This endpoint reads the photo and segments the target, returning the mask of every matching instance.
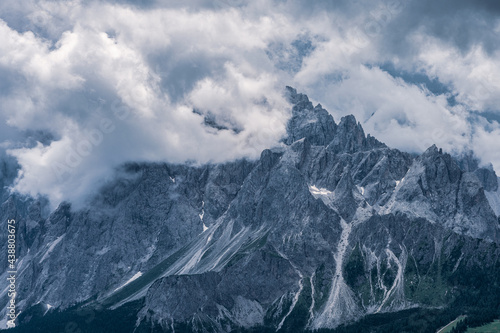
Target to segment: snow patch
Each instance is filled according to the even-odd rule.
[[[202,222],[203,228],[203,229],[202,233],[206,231],[208,228],[204,223],[204,219],[203,221],[204,215],[204,201],[202,201],[202,207],[201,214],[199,214],[199,217]]]
[[[396,183],[396,187],[398,187],[400,183],[402,183],[405,179],[405,178],[404,176],[401,180],[397,180],[395,181]]]
[[[328,196],[332,194],[333,192],[328,190],[324,188],[318,188],[314,185],[310,185],[312,186],[309,186],[309,190],[312,195],[316,197],[317,196]]]
[[[323,201],[323,203],[333,209],[334,209],[332,205],[333,202],[335,197],[335,193],[324,188],[319,188],[314,185],[309,186],[309,188],[310,194],[312,194],[315,199],[319,199]]]
[[[142,276],[142,272],[139,271],[122,285],[115,289],[113,292],[115,292],[120,289],[121,289],[127,285],[141,276]]]
[[[202,203],[202,207],[201,214],[199,214],[199,217],[202,222],[202,233],[206,231],[208,228],[205,224],[203,219],[204,217],[204,204],[205,204],[203,200]]]
[[[53,309],[53,306],[47,303],[46,306],[46,311],[44,312],[44,316],[49,312],[52,307]]]

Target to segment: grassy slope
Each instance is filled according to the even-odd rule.
[[[500,320],[496,320],[493,322],[480,327],[474,328],[470,328],[465,332],[470,333],[496,333],[500,332]]]

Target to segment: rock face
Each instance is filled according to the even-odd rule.
[[[229,332],[235,329],[262,326],[285,331],[336,327],[374,313],[391,312],[418,307],[447,307],[462,296],[461,290],[474,285],[461,277],[478,270],[497,276],[500,238],[498,180],[492,168],[480,168],[472,157],[455,159],[433,146],[420,156],[413,156],[388,147],[365,133],[353,116],[343,117],[337,125],[331,115],[319,105],[314,107],[307,97],[288,87],[286,93],[292,106],[292,114],[282,146],[263,151],[258,161],[241,160],[230,163],[197,167],[162,164],[126,164],[114,180],[103,187],[86,209],[74,211],[65,203],[49,215],[45,201],[5,194],[1,210],[2,219],[17,218],[19,229],[18,307],[23,310],[40,303],[63,309],[83,301],[87,307],[117,308],[130,301],[143,299],[142,308],[136,315],[139,329],[159,325],[166,331]],[[4,310],[8,298],[5,291],[0,294],[0,304]],[[0,291],[6,288],[5,273],[0,278]],[[6,233],[1,233],[1,247],[6,250]],[[6,271],[7,260],[1,257],[2,272]]]

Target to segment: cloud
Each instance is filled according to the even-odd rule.
[[[416,31],[420,31],[427,36],[438,39],[444,45],[449,45],[457,48],[462,52],[467,52],[478,45],[489,51],[499,50],[497,34],[493,28],[498,22],[498,16],[500,9],[499,1],[489,0],[470,1],[466,0],[445,0],[437,2],[429,0],[421,1],[406,1],[403,10],[387,25],[391,32],[384,40],[383,44],[386,50],[399,54],[405,54],[411,57],[412,52],[419,51],[419,45],[412,44],[412,39],[408,37]]]
[[[66,199],[80,205],[100,180],[111,177],[114,168],[127,161],[218,162],[244,157],[256,158],[263,149],[276,144],[284,133],[287,116],[287,103],[283,96],[279,77],[265,52],[266,46],[283,23],[264,17],[249,21],[236,11],[230,9],[217,13],[165,9],[150,11],[134,11],[130,8],[107,4],[94,3],[88,6],[68,7],[70,17],[78,17],[72,29],[62,34],[55,44],[28,32],[21,33],[0,22],[0,37],[3,41],[1,65],[22,76],[25,82],[16,87],[16,92],[2,95],[2,114],[10,126],[22,130],[41,130],[57,138],[48,144],[39,143],[33,146],[9,148],[8,152],[17,159],[21,167],[14,189],[30,195],[47,194],[55,205]],[[209,114],[240,129],[237,133],[228,130],[214,131],[203,124],[203,114]]]
[[[435,96],[427,90],[395,78],[377,67],[371,67],[362,66],[349,71],[347,76],[338,82],[330,83],[323,82],[324,89],[331,93],[324,97],[324,105],[329,105],[331,111],[337,120],[347,112],[354,114],[364,127],[365,131],[374,135],[382,141],[387,142],[392,146],[406,151],[421,152],[434,143],[449,151],[461,152],[458,147],[467,148],[469,131],[467,122],[464,118],[463,109],[449,107],[445,96]]]
[[[481,162],[486,165],[491,163],[495,167],[498,173],[498,166],[500,166],[500,158],[498,154],[497,146],[500,141],[500,126],[498,122],[494,122],[493,124],[478,124],[475,128],[475,134],[473,138],[473,151],[481,158]]]
[[[440,4],[433,6],[428,2],[404,1],[380,1],[371,3],[372,7],[349,16],[350,10],[340,6],[342,14],[337,20],[329,20],[318,14],[314,22],[326,32],[327,38],[315,38],[314,51],[304,60],[302,68],[294,77],[295,85],[308,92],[313,99],[320,102],[338,118],[351,112],[362,122],[365,130],[393,147],[413,152],[421,152],[432,144],[436,144],[451,152],[458,153],[473,148],[484,161],[488,155],[484,149],[476,149],[477,135],[482,132],[475,127],[483,125],[471,124],[471,116],[483,115],[492,122],[498,112],[499,83],[497,74],[500,69],[495,43],[488,37],[490,32],[499,28],[499,19],[487,11],[497,9],[491,7],[489,2],[482,2],[475,6],[465,2]],[[466,9],[474,21],[467,44],[439,34],[436,27],[449,24],[454,27],[469,28],[470,21],[460,19]],[[399,76],[393,76],[380,68],[390,68],[390,73],[405,73]],[[436,29],[429,29],[425,24],[429,20]],[[497,171],[500,165],[494,162]]]
[[[500,29],[500,24],[494,13],[498,8],[486,0],[473,5],[464,1],[435,4],[405,0],[363,1],[316,1],[312,3],[300,0],[214,1],[197,0],[185,1],[56,1],[30,0],[21,4],[10,0],[0,3],[0,119],[0,148],[18,160],[19,174],[13,185],[14,190],[30,195],[47,194],[54,206],[66,199],[80,206],[102,181],[113,176],[115,168],[128,161],[156,161],[206,163],[258,157],[262,149],[276,145],[284,133],[290,109],[282,93],[285,85],[293,85],[324,105],[337,118],[353,112],[366,130],[391,146],[410,151],[422,151],[434,142],[452,153],[471,148],[486,162],[489,158],[498,170],[500,163],[483,144],[495,147],[498,134],[493,115],[497,113],[500,63],[493,37]],[[427,89],[424,82],[437,82],[445,88],[441,90]],[[440,30],[440,18],[451,31]],[[412,81],[418,74],[428,80]],[[468,24],[470,28],[466,35],[460,33]],[[475,13],[465,20],[466,11]],[[479,121],[470,122],[472,113]],[[408,73],[402,78],[393,73]],[[383,69],[391,67],[391,75]]]
[[[427,37],[425,43],[422,36],[415,36],[416,42],[426,46],[422,48],[417,58],[420,64],[420,68],[433,77],[439,77],[441,81],[451,86],[455,92],[457,100],[473,109],[486,111],[498,108],[500,100],[500,63],[499,59],[500,51],[495,51],[489,56],[481,45],[477,45],[464,53],[453,47],[443,47],[434,39]]]

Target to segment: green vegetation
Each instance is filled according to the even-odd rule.
[[[61,332],[76,333],[132,333],[134,329],[137,318],[137,313],[142,306],[142,300],[131,302],[115,310],[97,310],[90,308],[83,308],[76,306],[61,312],[57,311],[48,312],[45,316],[40,307],[35,307],[24,314],[23,318],[19,318],[20,322],[29,319],[29,323],[7,330],[8,333],[43,333],[52,332],[57,333]],[[150,330],[147,332],[154,332]]]
[[[313,332],[317,333],[356,333],[360,332],[383,333],[395,332],[402,333],[434,333],[453,321],[455,325],[439,333],[480,333],[500,332],[500,320],[492,322],[494,314],[498,319],[499,311],[476,309],[467,313],[467,317],[463,316],[456,318],[461,314],[452,309],[421,309],[417,308],[398,312],[369,315],[354,323],[343,325],[335,329],[321,329]],[[43,315],[46,310],[43,306],[38,305],[22,314],[30,322],[6,331],[14,333],[73,332],[71,333],[144,333],[169,332],[168,328],[155,325],[148,321],[143,321],[138,328],[134,331],[137,318],[137,313],[143,306],[143,299],[126,304],[115,310],[83,308],[79,305],[61,312],[53,311]],[[312,333],[296,328],[305,325],[310,304],[310,286],[307,277],[304,281],[304,288],[293,311],[284,323],[283,328],[280,332]],[[275,323],[268,322],[266,326],[247,329],[235,329],[233,333],[255,333],[276,332]],[[175,332],[188,333],[193,331],[192,323],[186,324],[176,323]],[[21,322],[25,319],[20,317]],[[473,326],[477,328],[467,328]]]
[[[309,309],[312,303],[310,279],[305,277],[302,281],[303,285],[303,289],[298,299],[297,303],[290,314],[286,319],[283,324],[282,329],[278,332],[292,332],[297,327],[305,327],[307,324],[309,312]]]
[[[436,332],[439,333],[449,333],[457,326],[458,322],[466,318],[465,317],[466,316],[460,316],[454,320],[438,331]]]
[[[369,283],[366,275],[365,268],[365,261],[362,254],[359,244],[355,246],[355,247],[346,261],[344,268],[343,267],[345,281],[353,290],[357,290],[361,285]]]
[[[464,333],[469,332],[481,333],[500,332],[500,321],[494,321],[494,317],[499,315],[500,311],[495,311],[491,309],[480,311],[475,310],[470,316],[462,316],[451,323],[445,327],[446,328],[437,332],[440,333]]]
[[[493,322],[479,327],[473,328],[471,328],[467,329],[466,333],[496,333],[500,332],[500,320],[496,320]]]

